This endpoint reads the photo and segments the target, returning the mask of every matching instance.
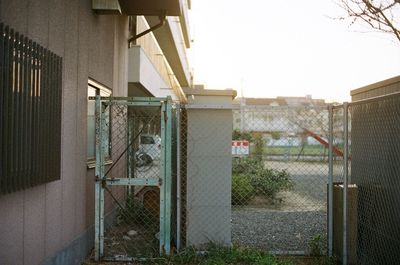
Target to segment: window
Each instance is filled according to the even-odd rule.
[[[95,132],[95,100],[88,100],[87,128],[87,157],[90,164],[89,167],[94,167],[93,163],[95,160],[95,141],[96,137]],[[88,87],[88,97],[92,97],[98,95],[106,97],[111,96],[111,90],[108,88],[96,82],[89,80]],[[106,116],[106,124],[109,124],[109,117]],[[109,134],[109,130],[105,131]]]
[[[141,137],[140,141],[141,139],[141,144],[155,144],[155,141],[153,137],[151,136],[141,136],[140,139]]]
[[[61,157],[61,128],[62,84],[62,58],[1,23],[0,24],[0,147],[0,194],[6,194],[60,179]]]

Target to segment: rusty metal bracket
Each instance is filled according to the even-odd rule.
[[[165,24],[166,19],[166,15],[165,13],[159,16],[160,22],[157,24],[142,32],[136,35],[129,38],[128,41],[128,47],[130,47],[131,42],[132,42],[141,37],[161,27]]]

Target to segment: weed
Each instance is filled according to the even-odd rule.
[[[320,256],[322,254],[321,251],[321,236],[322,235],[318,234],[314,236],[309,243],[310,251],[310,255],[313,256]]]
[[[205,251],[200,252],[193,249],[186,250],[185,252],[167,258],[145,262],[148,264],[172,264],[181,265],[185,264],[194,265],[226,265],[230,264],[235,265],[243,264],[256,265],[292,265],[292,262],[279,260],[273,256],[263,251],[255,249],[234,247],[231,248],[218,246],[219,245],[210,244]]]

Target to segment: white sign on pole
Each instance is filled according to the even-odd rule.
[[[235,156],[248,156],[249,154],[249,148],[250,146],[249,141],[245,140],[234,140],[236,141],[232,141],[232,155]]]

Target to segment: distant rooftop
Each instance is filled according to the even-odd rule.
[[[236,98],[233,102],[234,105],[240,105],[243,99],[244,104],[248,106],[305,106],[309,105],[316,106],[324,106],[327,104],[324,99],[314,99],[310,96],[312,95],[308,95],[304,97],[289,97],[279,96],[275,98]]]

